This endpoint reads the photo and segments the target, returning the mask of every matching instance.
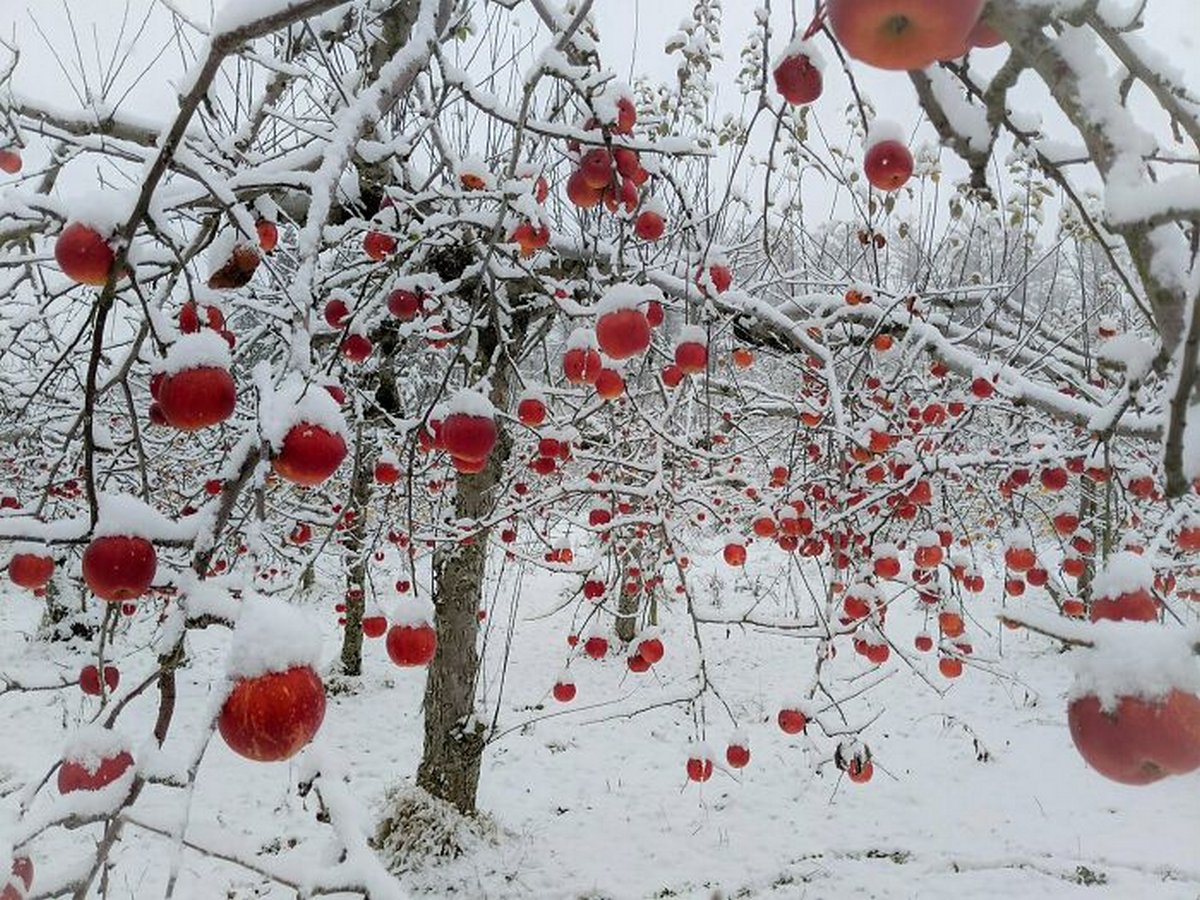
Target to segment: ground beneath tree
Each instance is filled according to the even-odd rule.
[[[579,696],[565,707],[548,694],[567,656],[568,619],[540,617],[554,606],[565,579],[526,573],[515,611],[502,589],[488,616],[487,690],[490,717],[497,707],[505,635],[515,615],[518,624],[499,701],[501,737],[489,747],[479,799],[495,825],[467,835],[465,854],[451,861],[406,860],[403,884],[414,893],[440,897],[634,898],[639,897],[991,897],[1200,898],[1200,778],[1192,776],[1137,789],[1115,785],[1088,771],[1073,749],[1064,721],[1064,697],[1070,678],[1062,656],[1042,638],[997,631],[981,603],[973,636],[979,663],[944,694],[933,655],[908,653],[923,615],[899,599],[888,618],[888,633],[917,668],[893,657],[879,672],[843,645],[833,665],[847,695],[881,681],[845,707],[852,725],[875,718],[866,734],[878,767],[869,785],[852,785],[828,762],[834,745],[824,738],[783,735],[773,722],[781,700],[801,692],[812,670],[813,642],[736,625],[702,628],[708,673],[750,740],[752,763],[737,776],[721,770],[704,786],[687,783],[684,766],[701,711],[661,703],[693,692],[697,657],[691,632],[675,607],[664,616],[666,658],[647,675],[629,675],[620,657],[571,664]],[[217,737],[207,751],[192,801],[187,840],[244,854],[258,850],[284,866],[289,859],[335,859],[336,850],[311,801],[297,796],[298,764],[251,764],[232,755]],[[343,761],[363,810],[362,828],[378,820],[389,787],[411,785],[421,746],[422,671],[399,671],[388,662],[382,641],[371,641],[360,687],[331,696],[319,751]],[[296,895],[236,866],[210,861],[131,827],[117,853],[110,898],[161,898],[173,858],[180,869],[176,898],[282,898]],[[0,696],[0,830],[10,825],[22,785],[40,780],[62,746],[63,725],[94,714],[97,702],[71,690]],[[0,675],[31,681],[75,673],[83,662],[65,646],[29,643],[40,608],[27,596],[0,597]],[[168,756],[192,753],[216,704],[211,688],[228,636],[212,629],[195,636],[191,666],[180,681],[181,713],[167,746]],[[137,683],[152,666],[148,620],[115,641],[124,690]],[[734,615],[777,576],[766,571],[753,580],[707,584],[698,600],[724,599],[720,614]],[[68,866],[78,857],[79,836],[59,832],[33,846],[40,872]],[[156,786],[144,794],[137,813],[159,822],[179,819],[182,792]],[[706,736],[720,762],[733,727],[719,699],[705,700]],[[153,695],[136,703],[126,728],[139,742],[150,729]],[[325,656],[332,663],[338,649],[331,600]]]

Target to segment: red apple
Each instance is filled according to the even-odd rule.
[[[664,646],[661,640],[657,638],[649,638],[639,642],[636,649],[637,653],[648,663],[653,665],[661,661],[665,653]]]
[[[441,447],[453,457],[466,461],[479,461],[486,460],[495,445],[498,435],[495,423],[490,417],[463,413],[454,413],[445,418],[439,435]]]
[[[806,715],[801,710],[786,708],[779,711],[777,718],[778,724],[781,730],[788,734],[797,734],[804,731],[807,725],[808,720]]]
[[[590,150],[581,158],[578,169],[587,185],[594,190],[602,190],[611,184],[613,176],[613,166],[614,162],[611,154],[605,148],[595,148]]]
[[[665,223],[663,217],[657,212],[648,210],[640,213],[634,222],[634,229],[636,236],[642,240],[653,242],[659,240],[665,232]]]
[[[365,235],[363,243],[364,251],[369,258],[375,261],[381,261],[385,259],[396,250],[397,242],[395,238],[383,232],[372,230]]]
[[[796,53],[783,59],[775,69],[773,74],[776,88],[785,101],[793,105],[802,105],[814,102],[821,96],[823,88],[823,78],[820,68],[814,65],[808,54]]]
[[[236,404],[236,388],[232,377],[227,370],[218,366],[202,366],[166,375],[158,385],[157,401],[162,414],[169,425],[184,431],[195,431],[224,421],[232,415]]]
[[[599,353],[595,349],[579,347],[567,349],[563,357],[563,368],[565,377],[570,383],[578,385],[595,383],[603,366],[602,360]]]
[[[676,364],[682,373],[689,375],[700,374],[706,370],[708,361],[708,353],[707,348],[704,344],[694,341],[686,341],[679,344],[676,348],[674,356]]]
[[[914,160],[908,148],[897,140],[882,140],[870,147],[864,160],[864,172],[871,185],[884,192],[893,192],[900,189],[911,178],[914,168]]]
[[[90,590],[101,599],[111,602],[118,602],[135,599],[145,593],[153,581],[157,565],[156,553],[152,542],[140,537],[114,535],[94,538],[85,550],[82,559],[82,574]]]
[[[553,695],[555,700],[561,703],[567,703],[571,701],[575,698],[577,692],[575,684],[569,681],[565,682],[560,680],[553,687]]]
[[[551,235],[549,228],[545,225],[536,226],[530,222],[524,222],[517,225],[511,236],[511,242],[519,245],[521,250],[521,256],[526,259],[548,245]]]
[[[437,635],[435,629],[426,623],[414,626],[402,625],[393,625],[387,633],[386,648],[392,662],[401,667],[417,667],[426,665],[435,657],[437,646]]]
[[[275,222],[265,219],[259,219],[256,223],[256,230],[259,242],[260,249],[265,253],[271,253],[276,247],[278,243],[278,228]]]
[[[326,322],[333,328],[342,328],[350,314],[350,310],[345,300],[339,297],[333,297],[326,304],[323,313]]]
[[[612,401],[622,396],[625,390],[625,381],[621,374],[614,369],[602,368],[595,381],[595,388],[599,396],[606,400]]]
[[[649,347],[651,340],[651,329],[645,314],[636,308],[623,308],[606,313],[599,317],[596,326],[596,337],[602,351],[614,360],[624,360],[643,352]]]
[[[364,616],[361,623],[362,630],[365,637],[375,639],[383,636],[387,630],[387,620],[385,616],[380,615],[376,616]]]
[[[590,185],[582,171],[577,170],[567,179],[567,192],[568,200],[574,205],[583,209],[589,209],[598,205],[603,197],[603,187],[595,188]]]
[[[850,56],[878,68],[893,70],[922,69],[943,58],[950,58],[966,44],[967,37],[979,19],[986,0],[829,0],[826,5],[829,22],[838,40]]]
[[[710,779],[713,773],[714,765],[711,759],[696,757],[692,757],[687,760],[686,768],[687,774],[689,779],[696,782],[705,782]]]
[[[4,882],[0,882],[0,900],[24,900],[32,886],[34,874],[34,867],[30,857],[17,856],[13,858],[10,877]]]
[[[107,282],[116,256],[102,234],[87,226],[77,222],[68,225],[57,238],[55,246],[55,256],[59,266],[65,275],[81,284],[101,286]]]
[[[317,425],[302,422],[293,426],[286,434],[281,450],[272,459],[272,467],[284,479],[298,485],[312,487],[323,483],[337,470],[347,453],[346,443],[342,436]]]
[[[546,416],[546,408],[544,403],[539,399],[532,397],[528,397],[519,401],[517,411],[519,421],[528,427],[537,427],[544,423]]]
[[[749,764],[750,758],[750,751],[748,747],[740,743],[732,743],[728,745],[726,752],[726,759],[728,764],[731,768],[738,769],[744,768]]]
[[[222,706],[218,719],[218,727],[222,737],[231,750],[248,759],[267,762],[285,760],[293,756],[312,740],[322,724],[326,706],[325,689],[320,678],[311,667],[297,666],[282,672],[274,672],[238,681]]]
[[[0,170],[8,174],[16,174],[20,172],[22,167],[22,158],[17,150],[11,148],[0,150]]]
[[[10,560],[8,567],[8,574],[13,583],[20,587],[30,590],[44,588],[50,580],[54,570],[54,561],[52,557],[34,553],[16,553]]]
[[[387,299],[387,307],[391,314],[402,321],[413,321],[422,310],[423,298],[420,294],[409,290],[400,289],[391,292]]]
[[[101,693],[99,669],[93,663],[81,668],[79,679],[80,690],[85,694],[98,697]],[[115,691],[119,685],[120,679],[119,670],[113,666],[104,666],[104,683],[109,692]]]
[[[1180,690],[1172,690],[1168,695],[1152,700],[1130,696],[1120,697],[1114,709],[1105,711],[1096,695],[1087,695],[1074,700],[1068,706],[1068,724],[1073,741],[1087,763],[1107,778],[1127,785],[1144,785],[1171,775],[1185,774],[1200,768],[1200,697]]]
[[[94,791],[99,790],[121,778],[133,764],[133,758],[128,751],[122,751],[116,755],[100,760],[94,769],[82,762],[76,761],[63,761],[59,768],[57,776],[57,784],[59,792],[64,795],[79,790]]]

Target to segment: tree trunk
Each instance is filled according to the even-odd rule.
[[[479,626],[478,611],[483,607],[490,528],[479,528],[469,543],[446,544],[435,551],[433,597],[439,646],[429,667],[424,702],[424,747],[416,784],[431,794],[454,805],[463,815],[474,815],[485,736],[485,722],[476,716],[475,699],[480,660],[477,644]],[[456,476],[455,515],[460,521],[481,522],[496,508],[495,491],[511,451],[511,439],[502,430],[485,469],[477,474]],[[491,403],[498,409],[507,409],[509,373],[504,362],[499,362],[492,374]],[[498,341],[495,325],[480,331],[479,359],[491,359]]]
[[[352,488],[351,508],[356,516],[348,529],[345,544],[350,563],[347,573],[343,638],[341,657],[341,671],[343,675],[355,677],[361,675],[363,638],[362,623],[365,607],[366,573],[366,547],[367,509],[371,494],[372,472],[363,449],[363,429],[360,424],[357,436]]]
[[[424,751],[417,778],[418,785],[431,794],[450,803],[466,815],[474,814],[484,742],[484,722],[475,716],[475,694],[480,660],[477,644],[479,623],[477,614],[483,603],[490,530],[478,531],[470,543],[447,546],[434,552],[434,597],[438,648],[429,668],[424,704]],[[458,477],[455,507],[458,518],[476,521],[488,516],[494,503],[494,490],[507,457],[507,443],[502,441],[497,446],[487,468],[477,475]]]

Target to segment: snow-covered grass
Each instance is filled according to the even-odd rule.
[[[357,690],[333,689],[315,753],[342,762],[366,822],[379,821],[386,806],[426,828],[406,842],[400,883],[411,893],[440,897],[989,897],[1188,898],[1200,896],[1200,781],[1194,775],[1140,788],[1116,786],[1087,769],[1070,742],[1063,715],[1072,669],[1049,640],[996,628],[986,601],[968,600],[977,661],[943,696],[934,654],[912,653],[912,636],[925,629],[924,615],[908,599],[893,602],[886,629],[897,650],[881,671],[894,674],[844,708],[853,723],[877,718],[863,736],[874,754],[875,776],[867,785],[852,784],[833,767],[831,740],[782,734],[774,719],[784,700],[802,694],[812,669],[812,643],[777,632],[723,625],[701,627],[709,673],[738,721],[736,727],[712,695],[705,700],[706,729],[697,727],[698,708],[654,704],[693,692],[696,655],[681,603],[666,610],[662,631],[666,657],[647,675],[628,674],[622,656],[570,662],[578,697],[562,706],[549,693],[569,654],[564,617],[541,618],[568,576],[508,572],[488,614],[484,691],[502,734],[486,753],[479,804],[491,821],[451,836],[467,851],[457,859],[421,860],[418,850],[438,847],[446,811],[412,805],[410,789],[420,753],[423,671],[392,667],[380,641],[368,641],[364,675]],[[237,757],[214,737],[198,772],[186,840],[246,857],[261,853],[264,869],[336,864],[339,849],[312,796],[297,795],[304,763],[256,764]],[[172,865],[179,868],[178,898],[285,898],[295,894],[241,868],[207,859],[130,824],[116,853],[111,898],[160,898]],[[38,783],[63,746],[63,728],[95,714],[97,701],[70,690],[0,695],[0,795],[0,832],[10,827],[24,785]],[[179,710],[164,755],[184,760],[203,739],[231,639],[227,630],[193,633],[188,666],[180,671]],[[39,603],[24,594],[0,598],[0,674],[35,684],[74,677],[83,659],[64,645],[26,642],[37,623]],[[748,570],[735,577],[722,569],[696,579],[699,603],[720,595],[730,611],[758,584],[769,583],[777,556],[752,557]],[[118,636],[111,649],[123,670],[120,697],[150,672],[149,617]],[[180,789],[151,786],[135,806],[134,819],[163,828],[180,820],[186,796]],[[65,872],[80,855],[81,835],[59,831],[32,844],[39,873]],[[687,782],[684,768],[690,744],[703,738],[715,751],[718,772],[703,787]],[[121,718],[122,730],[137,745],[149,734],[156,700],[152,689]],[[737,731],[750,742],[751,763],[738,774],[723,768],[724,748]],[[873,672],[846,642],[830,665],[835,675]],[[338,648],[332,599],[322,613],[325,661],[331,665]],[[504,638],[514,614],[518,620],[502,695],[498,690]],[[896,657],[901,650],[913,660],[922,678]],[[849,694],[875,675],[844,683]]]

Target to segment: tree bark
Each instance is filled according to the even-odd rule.
[[[347,572],[341,666],[342,675],[354,677],[361,675],[363,638],[362,625],[365,607],[367,551],[366,544],[367,512],[371,491],[372,471],[363,448],[363,429],[360,424],[357,436],[352,488],[351,508],[356,517],[347,530],[346,550],[351,562]]]
[[[479,626],[478,611],[483,606],[490,528],[478,528],[468,543],[443,544],[434,554],[434,599],[438,648],[429,668],[424,701],[424,747],[416,784],[434,796],[453,804],[463,815],[474,815],[485,739],[485,721],[476,716],[475,699],[480,659],[477,644]],[[480,522],[486,520],[496,506],[495,492],[510,453],[511,440],[502,430],[485,469],[476,475],[457,475],[454,513],[460,521]],[[497,409],[508,408],[508,362],[501,360],[496,363],[489,399]],[[480,332],[478,359],[491,360],[499,340],[495,323]]]

